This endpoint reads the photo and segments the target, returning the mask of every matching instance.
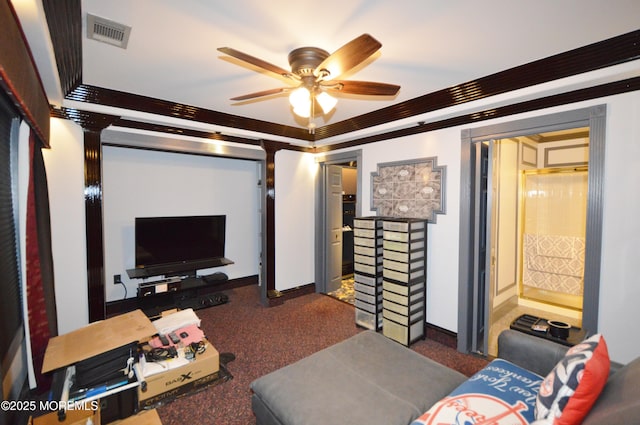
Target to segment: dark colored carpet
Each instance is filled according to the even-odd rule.
[[[193,424],[206,425],[256,424],[251,410],[249,385],[255,379],[362,331],[354,323],[354,307],[325,295],[311,294],[286,300],[282,305],[266,308],[260,304],[258,286],[247,286],[224,292],[230,297],[227,304],[196,311],[202,321],[202,330],[220,353],[232,353],[236,358],[227,363],[227,369],[233,375],[232,379],[195,394],[183,397],[158,408],[163,425]],[[486,364],[486,360],[456,352],[446,335],[437,343],[431,330],[427,339],[415,343],[410,347],[420,353],[470,376]]]

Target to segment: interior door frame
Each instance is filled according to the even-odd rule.
[[[326,293],[327,271],[327,251],[329,243],[326,236],[327,223],[325,199],[327,188],[325,183],[327,170],[327,165],[334,165],[352,161],[356,161],[357,167],[356,216],[361,210],[362,178],[362,149],[351,151],[325,155],[319,155],[315,158],[319,168],[316,180],[315,213],[315,279],[315,291],[319,293]]]
[[[473,297],[475,271],[473,261],[473,255],[475,244],[473,219],[476,213],[474,205],[474,170],[472,166],[472,144],[485,141],[580,127],[589,127],[589,162],[587,220],[583,304],[583,327],[591,332],[598,332],[598,326],[603,210],[606,127],[606,104],[595,106],[470,129],[462,129],[461,136],[460,224],[459,259],[458,308],[458,328],[457,349],[462,352],[470,352],[473,347],[474,320],[475,308]]]

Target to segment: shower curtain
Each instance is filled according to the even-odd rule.
[[[523,181],[523,202],[522,269],[521,290],[523,294],[552,293],[581,297],[583,293],[587,192],[587,170],[537,170],[524,172]]]

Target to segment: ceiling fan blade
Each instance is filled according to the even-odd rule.
[[[330,55],[315,68],[314,73],[317,77],[322,76],[326,69],[329,73],[326,79],[333,79],[338,77],[347,71],[353,68],[365,60],[377,51],[383,45],[369,34],[363,34],[343,46]]]
[[[221,47],[216,50],[262,69],[278,75],[279,76],[293,79],[298,80],[298,76],[282,68],[260,59],[231,48],[227,47]]]
[[[262,97],[283,93],[290,90],[290,88],[276,88],[248,94],[232,98],[229,100],[239,101],[252,99]]]
[[[342,93],[362,95],[387,96],[392,96],[396,95],[400,88],[400,86],[391,84],[365,81],[341,80],[332,80],[325,83],[321,83],[321,87],[330,90],[334,90]]]

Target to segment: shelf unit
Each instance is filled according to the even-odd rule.
[[[382,329],[382,219],[378,217],[360,217],[354,219],[353,225],[354,241],[354,262],[355,318],[356,325],[368,329],[376,330]]]
[[[388,337],[402,344],[407,346],[419,339],[425,339],[426,305],[426,259],[427,221],[422,219],[392,219],[388,218],[382,221],[383,233],[383,248],[382,252],[383,262],[383,285],[382,298],[383,334]]]

